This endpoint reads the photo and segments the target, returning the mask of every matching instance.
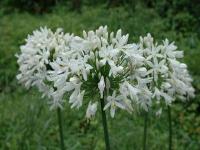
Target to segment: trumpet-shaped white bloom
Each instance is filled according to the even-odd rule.
[[[108,103],[105,105],[104,110],[106,110],[109,106],[110,108],[110,114],[112,118],[114,117],[116,108],[118,107],[122,109],[125,109],[125,107],[122,103],[121,101],[123,100],[119,97],[121,96],[116,96],[116,91],[114,91],[112,95],[113,96],[108,96],[107,99]]]
[[[90,118],[95,116],[97,109],[97,107],[98,103],[96,102],[92,104],[91,105],[91,100],[88,105],[88,107],[86,113],[86,118],[90,119]]]
[[[103,98],[103,95],[105,87],[104,77],[102,75],[99,83],[98,82],[98,87],[100,91],[100,97]]]

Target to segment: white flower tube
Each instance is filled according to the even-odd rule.
[[[105,86],[104,77],[102,75],[101,78],[98,84],[98,86],[100,93],[100,97],[103,98]]]

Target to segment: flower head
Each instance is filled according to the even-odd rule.
[[[54,60],[57,56],[59,52],[60,55],[61,51],[63,51],[69,48],[69,41],[72,39],[73,35],[68,34],[64,34],[61,29],[57,29],[55,33],[53,32],[49,29],[45,27],[46,28],[40,28],[39,30],[33,31],[33,34],[27,37],[25,45],[24,45],[20,47],[22,53],[17,55],[18,60],[17,60],[19,67],[19,72],[20,72],[17,76],[17,78],[21,84],[24,84],[26,88],[31,88],[29,87],[35,86],[45,95],[54,99],[53,102],[49,102],[53,105],[52,106],[58,107],[62,107],[61,103],[63,102],[61,98],[63,93],[63,91],[56,91],[55,93],[54,86],[52,86],[50,82],[54,80],[58,81],[54,83],[55,86],[59,88],[65,85],[64,84],[61,80],[65,80],[67,78],[67,74],[59,76],[54,75],[53,73],[51,77],[48,77],[48,72],[50,72],[54,69],[58,71],[62,71],[58,69],[58,65],[53,63]]]
[[[175,99],[179,99],[184,100],[190,97],[194,97],[194,89],[191,84],[192,80],[187,70],[187,66],[183,63],[181,63],[178,59],[183,57],[183,52],[178,50],[177,51],[177,47],[174,43],[170,43],[167,39],[163,41],[163,43],[159,45],[156,42],[155,44],[153,38],[149,33],[147,36],[143,38],[143,37],[140,38],[139,49],[143,52],[143,56],[145,60],[144,66],[147,68],[146,77],[152,78],[152,81],[147,84],[148,89],[153,93],[151,97],[152,101],[153,99],[156,104],[159,104],[163,99],[166,105],[171,105],[171,104]]]
[[[60,51],[58,51],[54,61],[50,63],[52,70],[48,71],[47,74],[49,80],[53,81],[55,91],[62,91],[60,96],[61,101],[63,98],[65,93],[71,94],[68,102],[72,104],[71,108],[77,107],[77,108],[81,107],[83,103],[89,103],[83,99],[87,99],[93,95],[98,95],[96,101],[99,101],[99,98],[104,98],[108,100],[105,109],[110,105],[112,111],[111,116],[114,117],[114,113],[115,107],[123,108],[128,111],[132,111],[132,101],[138,101],[137,97],[139,92],[137,80],[142,79],[143,73],[147,71],[142,65],[145,59],[144,58],[139,50],[139,46],[136,46],[136,44],[127,44],[128,40],[128,35],[122,35],[122,31],[118,30],[115,36],[113,32],[109,33],[106,26],[104,27],[100,26],[96,31],[83,32],[83,37],[76,37],[72,38],[70,42],[68,42],[68,49]],[[125,96],[120,89],[120,88],[125,82],[129,91]],[[117,102],[110,98],[115,96],[117,97]],[[76,79],[74,84],[72,79]],[[119,104],[118,101],[122,101]],[[114,101],[116,104],[114,106]],[[115,94],[111,96],[111,94]]]

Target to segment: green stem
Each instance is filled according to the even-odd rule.
[[[143,142],[143,150],[146,150],[147,148],[147,130],[148,116],[148,112],[145,112],[144,115],[144,129]]]
[[[171,113],[171,109],[169,105],[168,108],[168,114],[169,128],[169,150],[172,150],[172,126]]]
[[[102,120],[104,131],[104,136],[106,148],[106,150],[110,150],[109,137],[107,123],[106,114],[104,110],[104,105],[105,107],[104,100],[105,99],[100,99],[101,103],[101,110],[102,116]]]
[[[58,120],[59,127],[60,141],[60,146],[61,150],[65,150],[64,145],[63,131],[62,121],[62,117],[60,108],[57,108],[57,112]]]

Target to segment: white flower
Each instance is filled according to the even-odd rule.
[[[109,96],[108,95],[107,100],[108,101],[104,108],[105,111],[109,106],[110,108],[110,114],[112,118],[114,117],[115,113],[116,107],[118,107],[122,109],[125,109],[125,107],[120,101],[119,97],[116,97],[116,91],[114,91],[112,95],[113,96]]]
[[[157,88],[155,86],[155,91],[153,95],[153,98],[156,98],[156,100],[160,101],[161,97],[164,98],[165,101],[167,105],[170,105],[173,100],[173,98],[169,95],[168,94],[163,92],[164,91],[161,91]]]
[[[102,75],[101,78],[98,84],[98,87],[100,91],[100,97],[103,98],[105,86],[104,77]]]
[[[153,61],[147,61],[148,64],[151,69],[150,68],[147,72],[147,74],[151,74],[152,73],[153,78],[156,82],[158,79],[159,72],[160,73],[165,74],[166,73],[168,69],[165,65],[165,60],[163,60],[159,62],[158,63],[158,59],[156,58],[154,58]]]
[[[90,119],[91,117],[95,116],[97,109],[97,104],[99,103],[96,102],[92,104],[91,105],[91,101],[90,101],[87,108],[86,114],[86,118]]]
[[[53,101],[48,102],[51,104],[50,109],[61,108],[63,108],[62,105],[64,101],[62,98],[64,93],[61,91],[52,91],[51,95],[53,99]]]
[[[175,59],[173,58],[182,58],[183,56],[183,51],[179,51],[175,50],[177,49],[177,46],[174,45],[174,42],[169,44],[168,38],[167,40],[166,38],[163,42],[163,45],[161,51],[162,49],[162,52],[165,56],[166,57]]]
[[[85,91],[80,92],[79,90],[74,90],[74,91],[70,97],[69,102],[70,103],[72,103],[71,108],[77,107],[75,108],[80,108],[82,105],[83,98]]]
[[[138,95],[140,91],[138,88],[133,86],[126,81],[124,82],[120,85],[120,94],[126,99],[127,97],[131,97],[129,98],[134,101],[138,101]]]
[[[110,69],[109,76],[112,76],[110,75],[116,76],[117,74],[122,72],[123,71],[123,67],[121,66],[116,66],[114,62],[113,61],[109,61]]]

